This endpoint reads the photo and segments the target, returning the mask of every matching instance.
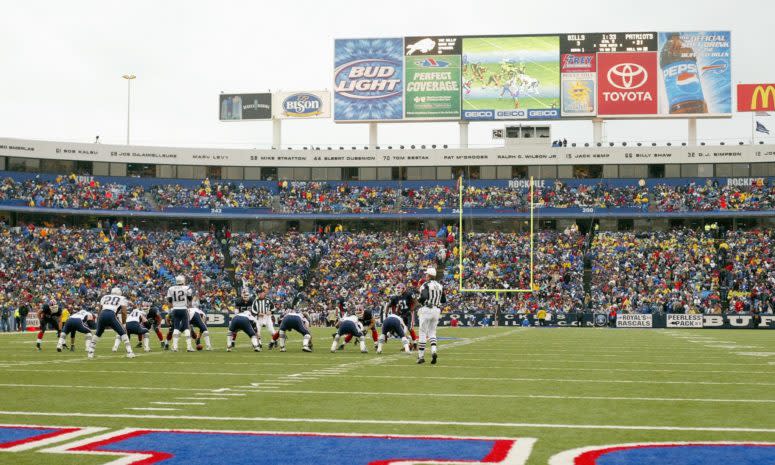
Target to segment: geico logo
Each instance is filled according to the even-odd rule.
[[[698,70],[696,64],[690,63],[691,64],[684,63],[671,66],[663,70],[663,75],[666,77],[673,77],[686,72],[694,74],[697,74]]]
[[[651,92],[645,91],[631,91],[627,92],[621,91],[615,92],[603,92],[603,96],[605,101],[617,102],[621,101],[638,102],[642,102],[653,101],[653,98]]]
[[[464,113],[464,117],[468,118],[483,117],[487,117],[492,118],[494,115],[493,111],[486,110],[484,111],[465,111]]]
[[[507,116],[508,117],[524,117],[527,113],[523,110],[510,110],[508,111],[497,111],[496,116],[501,117]]]
[[[537,110],[535,111],[531,111],[529,112],[529,116],[534,117],[554,117],[558,115],[558,114],[557,110]]]

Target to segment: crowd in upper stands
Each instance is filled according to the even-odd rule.
[[[7,178],[0,182],[0,200],[18,200],[31,207],[154,211],[177,207],[217,209],[221,208],[254,209],[270,209],[275,212],[292,213],[394,213],[418,211],[439,212],[458,208],[460,201],[455,185],[432,183],[402,187],[398,184],[386,185],[365,185],[342,182],[298,182],[280,181],[274,188],[247,185],[237,182],[203,180],[197,187],[171,183],[144,188],[140,185],[114,183],[102,184],[93,178],[69,175],[50,180],[36,178],[20,181]],[[535,208],[595,208],[604,209],[626,207],[656,212],[673,212],[727,210],[775,210],[775,185],[759,178],[746,185],[720,185],[714,178],[703,181],[689,181],[682,185],[663,184],[618,186],[602,182],[572,185],[563,181],[547,181],[533,190]],[[463,208],[485,208],[527,212],[531,206],[529,189],[499,186],[469,185],[464,188]]]

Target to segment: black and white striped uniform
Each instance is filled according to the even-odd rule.
[[[256,298],[252,306],[253,312],[256,316],[258,323],[258,330],[260,334],[261,326],[266,326],[271,336],[275,331],[274,326],[273,315],[272,313],[275,307],[272,301],[267,298]]]
[[[443,286],[438,282],[434,280],[430,280],[422,285],[420,289],[420,294],[419,301],[422,306],[418,311],[420,331],[419,338],[419,346],[421,351],[424,350],[426,342],[430,342],[431,346],[435,346],[437,341],[436,333],[441,311],[439,307],[447,301]]]

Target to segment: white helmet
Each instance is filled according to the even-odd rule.
[[[111,289],[111,294],[117,296],[122,296],[122,291],[119,287],[115,287]]]
[[[183,275],[179,275],[175,277],[175,281],[177,285],[184,285],[185,283],[185,278]]]

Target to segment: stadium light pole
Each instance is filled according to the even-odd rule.
[[[131,81],[137,78],[134,74],[124,74],[122,77],[126,80],[128,85],[127,94],[127,131],[126,144],[130,146],[130,115],[131,93]]]

